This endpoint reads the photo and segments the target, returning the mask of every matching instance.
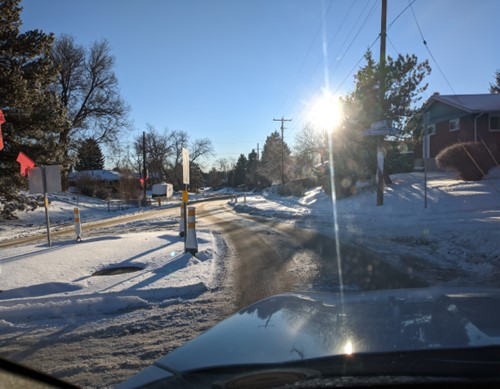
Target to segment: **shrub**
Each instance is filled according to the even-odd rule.
[[[81,174],[79,177],[78,181],[76,182],[76,186],[81,194],[86,196],[93,197],[97,188],[97,185],[95,181],[90,175],[86,174]]]
[[[439,168],[457,171],[461,179],[470,181],[474,181],[482,179],[484,175],[488,172],[491,167],[496,166],[495,162],[483,144],[474,142],[462,142],[450,146],[441,151],[436,157],[436,161]]]
[[[97,187],[95,191],[95,197],[96,197],[103,200],[108,200],[111,198],[111,194],[109,190],[105,188],[101,187]]]
[[[356,190],[356,186],[357,178],[355,175],[344,175],[336,174],[334,179],[335,187],[335,192],[336,198],[345,198],[350,196],[354,194]],[[321,185],[323,189],[326,194],[331,195],[332,191],[331,183],[330,178],[329,168],[325,170],[325,174],[320,177]]]
[[[123,200],[134,200],[139,199],[141,195],[141,191],[139,186],[139,182],[137,178],[129,177],[124,176],[120,179],[118,187],[119,198]]]
[[[384,163],[384,170],[386,174],[391,174],[412,172],[414,167],[414,157],[413,153],[402,153],[395,149],[390,149],[387,153]]]
[[[291,182],[285,183],[280,189],[279,194],[285,196],[295,196],[300,197],[304,196],[305,192],[305,190],[302,184],[302,182],[298,181],[293,181]]]

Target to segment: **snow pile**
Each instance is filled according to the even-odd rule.
[[[143,307],[176,298],[190,298],[200,295],[217,284],[217,256],[221,250],[220,244],[210,231],[197,231],[199,251],[196,257],[184,252],[184,241],[174,231],[147,231],[86,238],[81,243],[59,242],[48,249],[45,244],[3,249],[0,261],[0,316],[0,328],[7,328],[31,319],[54,317],[72,317],[104,314]],[[97,276],[93,274],[100,270],[118,267],[127,268],[134,267],[140,270],[130,273]]]

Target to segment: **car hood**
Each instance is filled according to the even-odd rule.
[[[464,348],[500,344],[500,290],[494,289],[423,288],[413,289],[339,293],[291,293],[274,296],[258,302],[238,312],[190,342],[157,361],[148,371],[149,377],[167,372],[178,374],[224,366],[278,364],[344,354],[379,353],[436,349]],[[146,377],[140,373],[133,382],[142,382]]]

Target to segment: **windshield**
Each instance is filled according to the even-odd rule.
[[[82,387],[115,387],[173,351],[174,357],[156,365],[177,370],[246,363],[276,363],[347,354],[475,347],[498,344],[498,318],[489,314],[498,308],[500,167],[500,59],[497,52],[499,1],[364,0],[125,1],[1,0],[0,13],[0,356]],[[196,359],[203,343],[220,352],[217,357]],[[208,339],[179,348],[223,321]],[[257,302],[280,293],[289,297],[254,306]],[[230,336],[239,339],[242,331],[249,343],[226,343]]]

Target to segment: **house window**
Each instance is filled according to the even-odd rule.
[[[453,119],[449,121],[449,131],[456,131],[460,130],[460,119],[456,118],[458,119]]]
[[[425,132],[429,135],[434,135],[436,132],[436,125],[434,124],[429,124],[427,127],[427,132]]]
[[[492,131],[500,131],[500,115],[490,115],[489,118],[489,130]]]

